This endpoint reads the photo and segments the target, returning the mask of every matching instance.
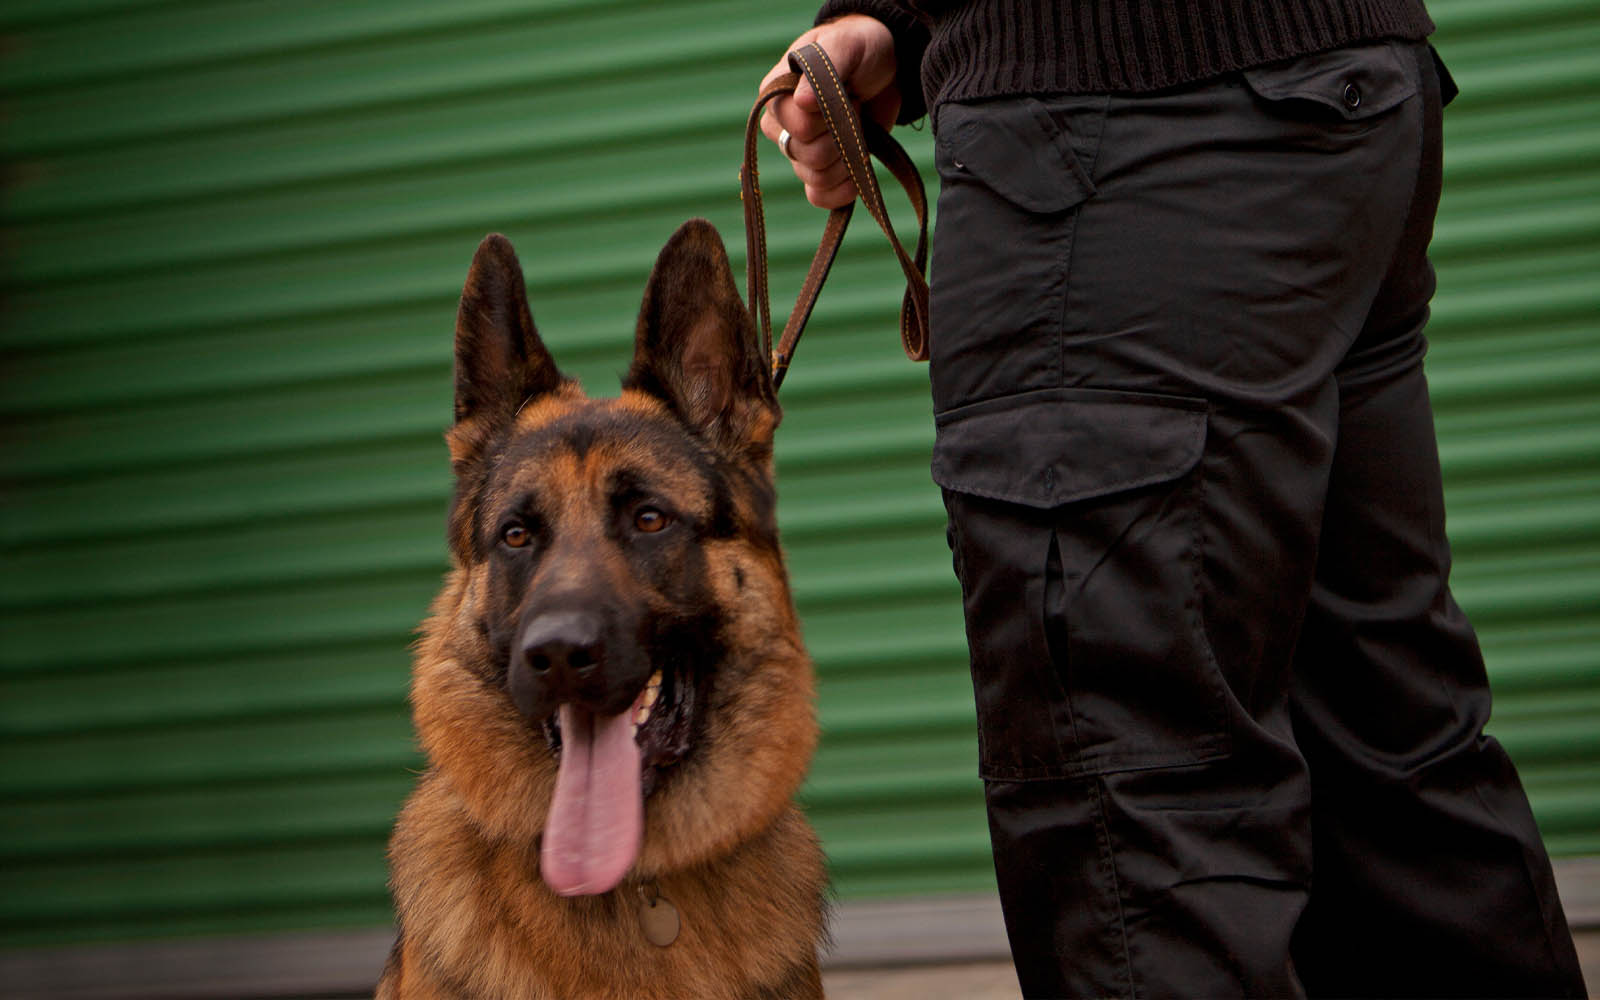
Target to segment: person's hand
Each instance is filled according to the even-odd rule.
[[[820,25],[799,36],[762,82],[762,89],[773,79],[790,71],[786,53],[814,41],[828,54],[849,93],[860,103],[863,115],[889,129],[899,112],[901,97],[895,82],[897,68],[893,36],[883,23],[867,15],[853,14]],[[802,76],[794,94],[774,99],[765,112],[760,125],[764,135],[776,143],[784,129],[790,134],[786,151],[795,173],[805,186],[806,197],[815,206],[832,209],[851,203],[857,194],[834,138],[826,129],[817,98],[808,80]]]

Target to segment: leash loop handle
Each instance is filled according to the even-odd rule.
[[[766,105],[779,96],[793,93],[803,73],[816,92],[829,132],[834,136],[859,198],[890,241],[907,281],[900,314],[901,344],[911,361],[927,361],[928,289],[926,278],[928,205],[922,178],[904,148],[871,119],[862,120],[825,51],[814,42],[788,53],[791,72],[773,80],[761,91],[747,121],[741,183],[747,242],[747,295],[757,319],[763,352],[771,359],[771,374],[774,391],[781,385],[799,339],[843,239],[854,203],[832,210],[795,305],[777,342],[773,344],[765,226],[757,165],[759,122]],[[915,253],[908,253],[895,233],[870,157],[877,156],[905,190],[918,219],[919,233]]]

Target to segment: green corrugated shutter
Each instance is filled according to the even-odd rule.
[[[0,409],[0,945],[386,923],[383,839],[415,764],[404,700],[408,638],[442,572],[451,321],[466,262],[484,231],[504,230],[520,249],[539,323],[563,363],[608,393],[625,360],[637,299],[659,243],[687,215],[709,215],[742,258],[735,173],[743,115],[758,79],[811,13],[811,3],[347,0],[343,3],[14,0],[0,15],[5,120]],[[1465,92],[1450,113],[1448,188],[1436,246],[1442,281],[1431,357],[1463,602],[1479,621],[1500,695],[1496,727],[1520,761],[1550,842],[1559,853],[1600,853],[1600,293],[1599,289],[1600,22],[1589,3],[1437,1],[1441,45]],[[818,664],[826,739],[806,795],[845,899],[992,888],[958,604],[926,462],[931,434],[924,372],[898,355],[896,270],[878,235],[862,225],[847,244],[787,386],[780,446],[783,527],[808,639]],[[778,296],[793,293],[822,221],[776,168],[767,169]],[[908,132],[914,155],[928,163],[927,134]]]
[[[1444,465],[1456,595],[1479,629],[1497,700],[1492,727],[1517,761],[1550,849],[1560,855],[1600,854],[1600,171],[1600,7],[1584,0],[1439,0],[1429,6],[1440,28],[1435,41],[1462,90],[1446,114],[1446,192],[1432,249],[1439,275],[1428,366]]]

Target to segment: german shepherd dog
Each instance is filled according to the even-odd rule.
[[[415,646],[412,697],[415,730],[430,763],[399,817],[390,845],[391,883],[400,933],[377,990],[377,998],[820,998],[826,876],[818,840],[793,801],[818,738],[811,664],[802,645],[776,529],[772,445],[780,411],[721,240],[708,222],[694,219],[677,230],[658,256],[639,314],[633,359],[617,399],[592,399],[559,372],[532,322],[520,265],[508,240],[491,234],[476,251],[461,298],[455,340],[455,422],[446,435],[457,484],[446,528],[453,565]]]

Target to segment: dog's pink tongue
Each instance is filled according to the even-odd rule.
[[[546,883],[560,895],[603,894],[616,886],[632,865],[640,848],[642,829],[641,753],[631,729],[632,708],[616,716],[599,716],[568,704],[559,708],[562,748],[554,795],[542,841],[541,870]]]

